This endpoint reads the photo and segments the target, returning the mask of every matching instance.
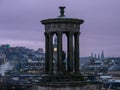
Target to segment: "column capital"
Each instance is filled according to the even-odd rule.
[[[67,36],[71,36],[75,34],[75,32],[67,32],[66,34]]]
[[[44,32],[44,35],[53,35],[55,33],[51,32]]]
[[[64,33],[62,32],[56,32],[56,35],[62,35]]]

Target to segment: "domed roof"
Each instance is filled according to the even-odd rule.
[[[101,60],[96,60],[95,63],[98,64],[96,63],[100,64],[103,64],[103,61]]]
[[[85,21],[84,20],[75,18],[69,18],[64,15],[65,11],[64,12],[65,7],[63,6],[61,6],[59,7],[60,11],[60,15],[56,18],[51,18],[43,20],[40,22],[43,24],[58,23],[72,23],[81,24]]]
[[[120,65],[116,64],[114,65],[112,65],[109,69],[109,71],[120,71]]]

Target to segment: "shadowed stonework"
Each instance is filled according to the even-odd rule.
[[[45,25],[45,60],[45,73],[42,78],[42,83],[41,81],[40,86],[55,87],[64,87],[68,86],[79,87],[78,89],[80,89],[82,85],[82,88],[87,84],[84,80],[83,76],[80,74],[79,65],[80,64],[79,61],[79,40],[80,30],[80,26],[84,21],[80,19],[72,18],[68,18],[63,14],[65,13],[64,11],[65,7],[59,7],[60,11],[60,15],[56,18],[43,20],[40,22]],[[63,42],[62,37],[64,33],[67,37],[67,60],[66,65],[64,65],[63,50]],[[57,54],[56,70],[54,70],[55,68],[54,69],[53,52],[53,36],[56,35],[57,47]],[[57,72],[54,72],[55,71]]]
[[[73,73],[71,74],[75,73],[79,73],[79,42],[80,28],[80,24],[84,23],[83,22],[83,20],[72,18],[67,18],[64,14],[64,8],[66,7],[59,7],[60,9],[60,13],[59,17],[51,19],[42,20],[41,22],[45,25],[45,43],[46,41],[45,45],[46,45],[45,49],[46,49],[45,53],[46,57],[45,62],[45,72],[48,74],[54,74],[53,61],[53,43],[52,45],[53,39],[53,35],[56,34],[58,40],[57,41],[58,45],[57,43],[57,70],[56,74]],[[62,40],[62,36],[64,33],[67,37],[67,61],[66,65],[67,67],[65,69],[65,73],[63,69],[64,69],[63,62],[63,57],[62,59],[63,52],[62,54],[63,49],[62,42],[63,44]]]

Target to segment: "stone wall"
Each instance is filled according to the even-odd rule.
[[[34,86],[30,89],[33,90],[97,90],[97,87],[99,86],[95,85],[90,85],[82,86],[78,87],[80,86],[74,87],[69,87],[71,86],[67,87],[49,87],[45,86],[47,87],[43,86],[36,86],[38,85]]]

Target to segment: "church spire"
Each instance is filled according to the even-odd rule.
[[[93,58],[93,53],[91,53],[91,58]]]
[[[98,59],[100,59],[100,54],[98,54]]]
[[[104,51],[102,50],[101,56],[101,60],[105,59],[104,58]]]

